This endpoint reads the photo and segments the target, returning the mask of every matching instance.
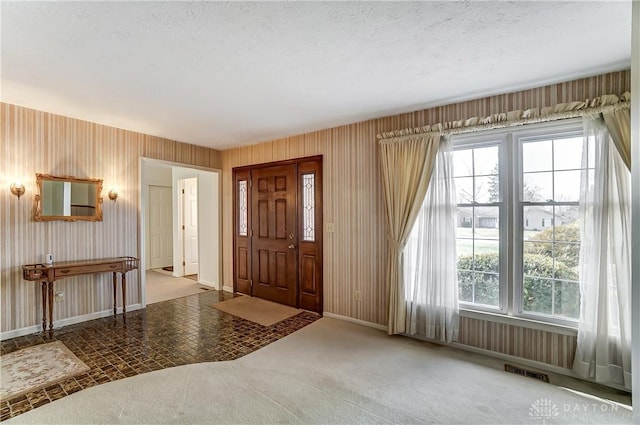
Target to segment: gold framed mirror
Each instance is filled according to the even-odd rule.
[[[84,179],[66,176],[55,176],[44,174],[36,174],[36,180],[38,192],[35,196],[34,221],[52,221],[56,220],[73,221],[102,221],[102,197],[101,193],[103,183],[102,179]]]

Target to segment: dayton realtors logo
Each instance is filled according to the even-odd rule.
[[[529,408],[529,417],[536,423],[540,423],[543,425],[550,425],[553,419],[560,418],[563,420],[574,420],[587,417],[600,416],[609,420],[614,419],[631,418],[632,414],[631,409],[616,403],[609,403],[605,402],[597,403],[565,403],[558,405],[549,399],[541,398],[532,403]]]
[[[560,414],[558,407],[555,403],[548,399],[539,399],[532,403],[529,409],[529,416],[536,421],[541,421],[542,425],[547,425],[548,421],[559,416]]]

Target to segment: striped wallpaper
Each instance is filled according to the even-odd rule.
[[[232,167],[317,155],[323,155],[324,223],[334,223],[335,233],[324,233],[324,311],[380,325],[386,324],[387,288],[384,282],[385,240],[385,215],[382,195],[376,134],[399,129],[513,110],[547,106],[609,94],[619,94],[630,90],[630,71],[622,71],[599,76],[372,120],[221,152],[6,104],[0,104],[0,189],[0,226],[0,261],[1,331],[5,332],[39,324],[40,304],[36,284],[22,281],[20,271],[21,264],[41,261],[46,252],[52,252],[59,261],[106,256],[139,254],[138,230],[138,158],[142,156],[223,170],[223,284],[232,287]],[[116,203],[105,200],[103,223],[33,222],[31,218],[36,172],[103,178],[105,191],[115,185],[121,194]],[[573,337],[486,322],[475,318],[464,318],[461,322],[461,343],[564,367],[570,364],[575,344]],[[55,320],[108,310],[111,297],[107,275],[63,279],[55,287],[65,291],[66,302],[56,304]],[[137,275],[128,279],[128,305],[141,302]],[[19,200],[10,194],[8,187],[17,178],[25,183],[28,192]],[[355,301],[353,294],[361,290],[361,301]]]
[[[140,156],[208,167],[220,168],[220,153],[214,150],[46,113],[13,105],[0,103],[0,319],[2,332],[38,325],[41,319],[40,295],[39,284],[22,280],[20,266],[24,264],[42,262],[46,253],[52,253],[58,261],[127,255],[139,256],[138,228],[139,194],[138,170]],[[33,222],[32,217],[36,173],[97,178],[103,179],[103,222]],[[65,301],[54,305],[54,321],[111,309],[112,292],[109,273],[66,278],[56,282],[55,289],[65,292]],[[127,305],[141,303],[138,273],[127,274]],[[16,180],[21,180],[27,189],[25,195],[18,199],[9,192],[9,185]],[[106,195],[111,187],[117,187],[120,195],[116,202],[110,201]]]
[[[324,174],[324,223],[335,223],[335,233],[324,233],[324,311],[382,325],[387,321],[387,288],[384,281],[386,252],[385,235],[385,215],[379,167],[379,151],[376,140],[376,134],[389,131],[520,109],[549,106],[559,103],[588,99],[605,94],[620,94],[630,90],[630,71],[621,71],[599,76],[506,94],[372,120],[250,146],[222,151],[223,187],[223,281],[225,286],[232,286],[232,194],[231,171],[233,167],[323,154]],[[462,321],[461,333],[466,344],[558,365],[570,365],[573,349],[552,348],[552,354],[530,350],[523,354],[522,344],[513,345],[514,338],[509,340],[504,325],[497,326],[481,320],[468,318]],[[552,341],[544,347],[576,345],[574,341],[548,333],[532,334],[527,330],[513,326],[509,328],[528,341]],[[471,335],[468,328],[477,329],[492,329],[480,337]],[[356,290],[361,290],[362,300],[356,302],[353,295]]]
[[[569,335],[522,327],[509,324],[493,322],[467,317],[461,317],[458,343],[498,353],[505,354],[569,369],[571,368],[575,354],[577,337],[573,335]]]

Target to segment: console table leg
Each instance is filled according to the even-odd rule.
[[[122,296],[123,312],[123,316],[126,312],[126,272],[121,273]]]
[[[49,325],[49,329],[52,330],[54,326],[53,323],[53,315],[54,293],[54,282],[48,282],[48,303]]]
[[[113,313],[115,317],[117,313],[117,273],[113,271]]]
[[[43,333],[46,329],[47,319],[47,283],[48,282],[45,281],[41,282],[42,300],[42,325]]]

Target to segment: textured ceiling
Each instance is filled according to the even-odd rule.
[[[615,2],[259,2],[1,2],[1,101],[195,144],[219,148],[249,144],[441,104],[628,68],[630,63],[631,1]]]

